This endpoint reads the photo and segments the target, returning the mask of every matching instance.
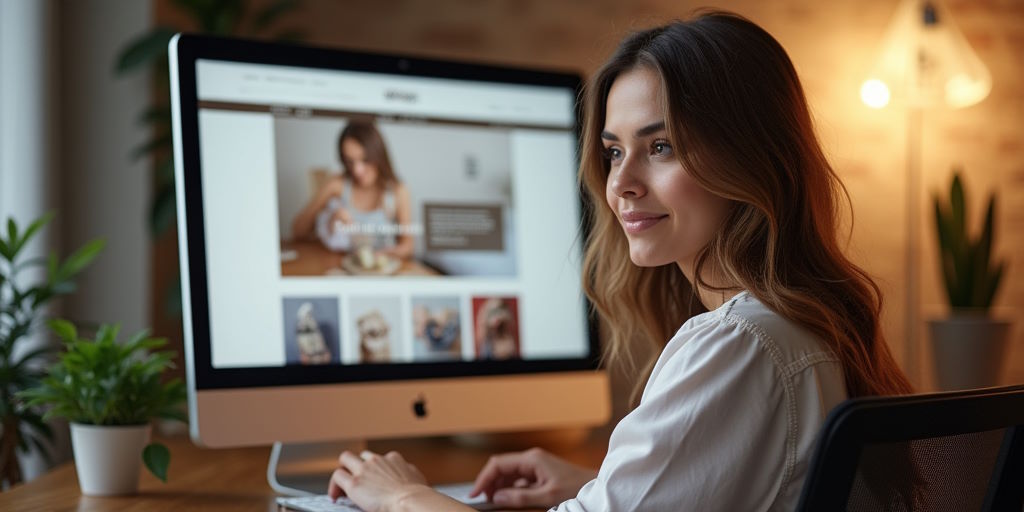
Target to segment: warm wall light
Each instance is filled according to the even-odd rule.
[[[868,106],[874,108],[883,108],[889,103],[890,97],[890,92],[888,86],[882,81],[878,79],[869,79],[862,85],[860,93],[862,101]]]
[[[950,14],[935,0],[903,0],[895,13],[882,42],[878,60],[861,89],[861,98],[865,104],[874,108],[884,107],[888,102],[881,99],[886,96],[912,107],[932,107],[946,106],[954,108],[970,106],[984,99],[991,89],[992,82],[990,73],[952,21]]]

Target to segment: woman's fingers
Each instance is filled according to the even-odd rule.
[[[549,508],[555,500],[549,485],[543,485],[538,487],[528,487],[518,488],[512,487],[499,489],[494,495],[492,500],[495,504],[517,508],[534,507]]]
[[[340,468],[333,472],[329,484],[328,495],[332,501],[336,500],[345,494],[344,487],[351,486],[351,475],[347,470]]]
[[[333,472],[329,483],[328,494],[331,500],[335,500],[339,497],[346,494],[344,488],[351,485],[353,475],[358,474],[362,471],[363,459],[348,451],[344,451],[339,456],[339,468]]]
[[[498,455],[490,457],[485,465],[479,473],[474,482],[474,486],[469,495],[471,497],[475,497],[486,491],[490,495],[494,482],[500,475],[497,459]]]
[[[340,467],[345,468],[352,474],[355,475],[359,474],[363,464],[364,459],[348,451],[344,451],[339,457],[339,461]]]
[[[505,482],[514,482],[520,478],[532,479],[534,475],[534,468],[529,465],[524,452],[493,455],[478,475],[474,483],[474,487],[469,496],[474,497],[486,491],[489,498],[493,495],[495,489],[509,484]]]

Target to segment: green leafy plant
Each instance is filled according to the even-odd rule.
[[[237,36],[284,41],[302,40],[306,34],[297,29],[279,27],[281,18],[298,9],[301,4],[300,0],[275,0],[267,2],[254,2],[247,0],[173,0],[169,3],[180,13],[185,24],[180,26],[161,25],[131,40],[119,53],[115,67],[116,75],[125,75],[145,69],[152,70],[155,85],[152,103],[137,116],[139,124],[150,129],[152,137],[133,150],[132,157],[136,159],[148,156],[153,158],[153,185],[148,218],[151,237],[159,238],[176,222],[175,193],[169,89],[169,74],[167,53],[169,40],[177,33],[189,31],[224,36]],[[180,281],[175,279],[160,293],[165,313],[173,317],[180,315]]]
[[[971,310],[987,313],[1001,282],[1005,267],[1005,261],[993,262],[992,252],[996,198],[994,193],[989,196],[981,234],[973,238],[968,231],[965,194],[960,172],[955,170],[948,200],[934,195],[934,207],[942,275],[950,305],[955,310]]]
[[[119,325],[101,325],[93,340],[80,337],[74,325],[66,320],[53,320],[48,323],[52,331],[63,340],[66,350],[38,385],[19,394],[31,406],[49,406],[43,418],[62,417],[76,423],[104,426],[125,425],[143,425],[156,418],[163,418],[187,421],[181,406],[186,397],[185,385],[177,378],[162,383],[162,374],[173,366],[174,351],[154,351],[166,345],[166,339],[149,337],[146,330],[140,331],[121,344],[117,342]],[[153,474],[165,482],[170,452],[161,443],[152,443],[143,451],[143,460]]]
[[[47,304],[56,297],[72,293],[75,289],[73,278],[94,260],[104,246],[104,242],[98,239],[88,242],[61,262],[54,252],[47,257],[24,259],[25,252],[31,241],[53,219],[53,214],[48,214],[32,222],[23,232],[13,219],[8,219],[6,236],[0,229],[0,420],[3,424],[0,439],[0,485],[6,483],[12,486],[22,481],[22,472],[17,456],[18,451],[26,452],[33,446],[45,457],[49,455],[43,441],[52,439],[52,431],[36,408],[28,406],[16,393],[36,385],[45,373],[41,364],[54,348],[48,343],[30,350],[21,348],[35,329]]]

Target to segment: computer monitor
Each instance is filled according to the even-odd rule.
[[[576,179],[579,77],[571,74],[178,34],[169,45],[178,231],[190,429],[194,442],[211,447],[533,429],[607,422],[610,412],[607,378],[598,368],[598,344],[581,286],[581,197]]]

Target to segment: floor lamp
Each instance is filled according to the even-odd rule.
[[[920,383],[919,360],[919,275],[918,268],[920,239],[919,224],[921,209],[922,120],[925,109],[966,107],[978,103],[988,95],[992,84],[990,73],[953,22],[950,13],[939,2],[932,0],[902,0],[888,27],[874,66],[860,90],[862,100],[867,106],[880,109],[890,104],[904,108],[907,114],[906,197],[906,224],[907,242],[904,262],[906,275],[904,364],[909,377],[916,383]]]

